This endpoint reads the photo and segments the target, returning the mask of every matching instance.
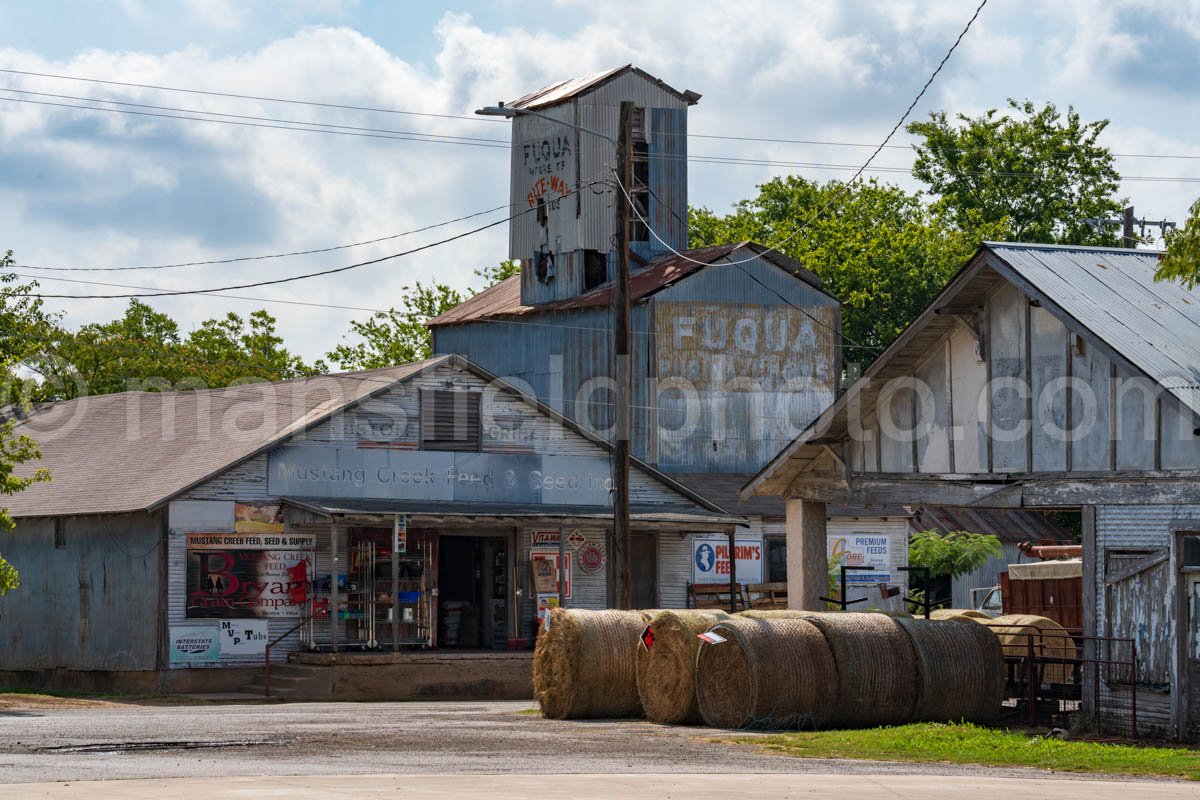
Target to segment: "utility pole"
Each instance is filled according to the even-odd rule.
[[[1138,240],[1134,233],[1135,217],[1135,207],[1131,205],[1124,208],[1122,217],[1123,248],[1136,248]]]
[[[616,275],[614,291],[614,354],[616,390],[615,394],[614,487],[613,504],[615,595],[617,608],[633,609],[632,566],[631,562],[632,540],[629,493],[630,457],[630,414],[631,392],[629,268],[630,225],[628,193],[632,184],[630,149],[634,105],[629,101],[623,101],[620,106],[615,172],[619,185],[614,193],[616,212]]]

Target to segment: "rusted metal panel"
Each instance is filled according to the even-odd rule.
[[[1171,667],[1175,625],[1174,603],[1170,602],[1173,584],[1168,561],[1164,560],[1149,568],[1118,580],[1105,580],[1106,635],[1133,638],[1137,644],[1138,682],[1158,686],[1172,686]],[[1105,554],[1105,576],[1113,576],[1137,561],[1146,559],[1146,552],[1133,553],[1108,550]]]
[[[162,514],[136,514],[68,518],[63,521],[66,547],[55,547],[54,519],[18,520],[17,527],[3,536],[3,554],[20,572],[21,586],[4,597],[0,624],[0,670],[68,669],[73,670],[153,670],[157,667],[160,602],[164,595],[160,577],[163,541]]]

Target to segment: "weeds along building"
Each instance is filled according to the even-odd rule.
[[[18,525],[3,537],[3,553],[20,571],[21,585],[0,601],[0,684],[145,691],[231,690],[261,677],[268,642],[275,662],[302,655],[312,661],[276,684],[276,694],[353,699],[436,696],[528,697],[532,633],[539,605],[610,606],[611,463],[607,442],[460,356],[441,357],[385,369],[215,390],[94,396],[34,408],[15,429],[37,441],[52,479],[5,500]],[[640,461],[631,474],[633,526],[641,538],[678,541],[700,532],[724,538],[741,520]],[[454,662],[392,652],[432,648],[476,651]],[[659,597],[673,606],[685,605],[685,584],[663,583]],[[355,657],[374,661],[355,673]]]

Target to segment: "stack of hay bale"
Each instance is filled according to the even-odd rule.
[[[1002,700],[1004,669],[1000,641],[983,626],[956,620],[930,621],[868,613],[752,612],[731,616],[718,611],[661,611],[649,616],[640,612],[557,610],[551,610],[550,628],[539,637],[534,660],[535,696],[545,716],[559,718],[646,716],[655,722],[735,728],[845,727],[903,723],[915,720],[993,720]],[[654,636],[649,648],[640,643],[647,623]]]

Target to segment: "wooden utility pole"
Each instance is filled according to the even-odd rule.
[[[615,597],[618,608],[629,609],[633,608],[632,566],[631,562],[632,540],[629,493],[630,455],[630,408],[631,398],[629,260],[630,231],[628,194],[632,193],[632,176],[630,152],[633,114],[633,102],[623,101],[620,106],[615,173],[619,184],[614,193],[616,209],[616,273],[614,297],[614,340],[613,347],[615,367],[614,496],[614,541]]]

